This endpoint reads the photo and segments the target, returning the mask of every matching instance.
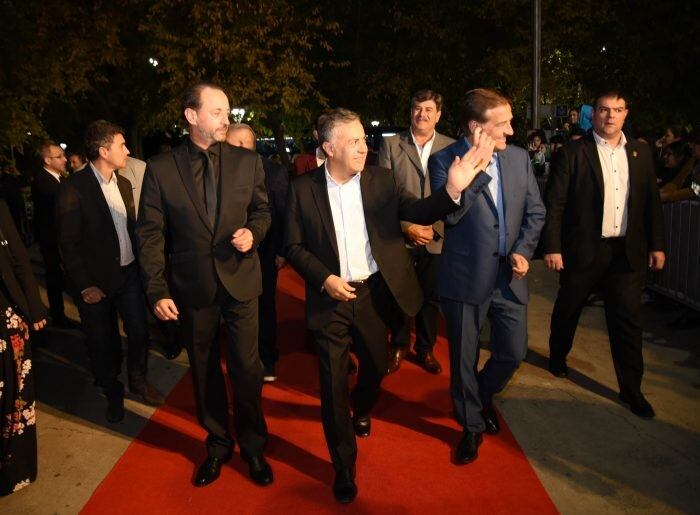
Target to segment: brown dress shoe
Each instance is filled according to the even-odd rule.
[[[406,354],[406,347],[392,347],[389,354],[386,375],[391,374],[395,372],[400,368],[401,362],[404,358]]]
[[[435,357],[432,351],[426,352],[418,352],[416,355],[416,361],[423,369],[432,374],[437,374],[441,373],[442,369],[440,364]]]

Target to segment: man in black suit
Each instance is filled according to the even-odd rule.
[[[65,176],[67,159],[62,148],[53,142],[47,142],[41,146],[40,151],[43,167],[36,176],[32,185],[32,198],[34,206],[34,231],[39,244],[40,251],[44,262],[46,286],[52,325],[61,328],[76,328],[80,325],[65,317],[63,296],[64,284],[64,273],[62,269],[57,238],[56,213],[56,200],[58,195],[59,187]]]
[[[107,418],[108,422],[119,422],[124,416],[123,385],[118,379],[122,361],[117,313],[121,316],[128,339],[127,371],[130,391],[139,396],[148,404],[157,405],[163,402],[163,396],[146,381],[148,332],[133,238],[135,211],[131,184],[114,171],[124,166],[128,154],[122,129],[108,121],[98,120],[88,126],[85,137],[86,149],[89,165],[62,183],[59,191],[57,205],[58,242],[66,274],[80,296],[78,303],[83,329],[86,334],[91,366],[97,384],[102,387],[108,401]]]
[[[265,175],[265,184],[268,195],[272,221],[269,232],[258,247],[258,254],[260,259],[262,272],[262,293],[258,300],[259,304],[259,326],[258,345],[260,357],[263,364],[263,382],[272,382],[277,381],[276,366],[279,356],[277,345],[276,290],[278,271],[287,264],[283,254],[283,242],[284,218],[289,185],[289,174],[284,167],[263,157],[262,162]],[[256,134],[248,124],[239,123],[229,127],[226,140],[231,145],[256,151]]]
[[[367,437],[370,433],[370,411],[378,395],[387,362],[386,324],[391,315],[392,297],[407,314],[414,316],[423,304],[423,297],[410,256],[405,246],[400,220],[429,225],[457,208],[461,192],[473,179],[480,168],[489,163],[494,141],[487,136],[481,140],[461,159],[457,158],[451,167],[446,186],[421,200],[406,191],[387,168],[365,167],[367,152],[364,131],[358,115],[346,109],[334,109],[319,121],[319,141],[327,158],[324,165],[295,179],[291,184],[287,210],[285,245],[287,259],[306,281],[306,313],[308,326],[316,340],[319,358],[322,416],[324,431],[336,474],[333,490],[337,500],[343,503],[352,502],[357,492],[354,479],[357,448],[354,436]],[[352,344],[359,361],[358,383],[352,393],[353,416],[351,420],[348,393],[348,348]]]
[[[613,360],[620,390],[620,399],[630,405],[632,412],[641,417],[651,418],[656,414],[641,392],[643,365],[640,314],[641,296],[647,269],[660,270],[665,261],[662,213],[651,153],[647,146],[626,138],[622,128],[628,112],[626,98],[619,91],[608,91],[596,97],[592,133],[562,148],[553,164],[545,194],[547,213],[543,237],[544,260],[547,268],[561,272],[560,287],[554,307],[551,322],[549,370],[557,377],[567,377],[566,357],[571,347],[581,311],[590,293],[597,288],[602,292]]]
[[[248,462],[251,478],[262,486],[273,481],[272,471],[262,455],[267,439],[267,430],[261,407],[262,369],[257,346],[258,324],[258,297],[262,291],[260,264],[256,250],[271,224],[262,163],[257,153],[225,144],[230,112],[227,96],[220,87],[200,82],[187,90],[182,101],[183,114],[189,126],[189,137],[177,147],[150,160],[145,174],[136,231],[142,274],[149,302],[160,320],[179,320],[192,371],[198,420],[207,431],[207,458],[197,469],[194,486],[205,486],[218,478],[222,464],[231,459],[234,441],[230,434],[226,385],[221,366],[218,332],[219,320],[223,317],[229,337],[226,343],[227,368],[234,392],[234,418],[242,458]]]

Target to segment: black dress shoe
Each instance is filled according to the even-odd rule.
[[[363,438],[370,436],[371,426],[371,418],[368,416],[353,416],[353,425],[355,433],[358,437]]]
[[[232,459],[230,454],[223,457],[218,457],[208,456],[204,462],[198,467],[193,483],[197,487],[203,487],[208,485],[218,479],[222,465]]]
[[[337,501],[343,504],[351,503],[355,498],[357,494],[357,487],[354,480],[355,476],[355,472],[354,468],[345,468],[337,471],[333,487],[334,495]]]
[[[111,395],[107,397],[107,403],[106,420],[111,423],[116,423],[122,421],[125,415],[123,396],[119,395]]]
[[[478,456],[478,448],[482,442],[482,433],[471,432],[469,431],[464,431],[463,435],[456,448],[455,459],[457,464],[467,464],[473,462]]]
[[[400,367],[401,363],[405,356],[406,352],[406,347],[392,347],[388,359],[388,363],[386,373],[388,375],[393,373],[397,371]]]
[[[493,406],[493,404],[484,404],[482,411],[482,417],[485,423],[485,432],[494,435],[500,433],[500,424],[497,415]]]
[[[432,351],[426,352],[416,352],[416,361],[423,369],[432,374],[441,374],[442,368],[440,364],[435,357]]]
[[[561,361],[555,360],[550,359],[548,368],[551,373],[558,378],[564,378],[568,377],[568,367],[565,361]]]
[[[267,486],[273,482],[273,473],[271,468],[267,461],[262,456],[256,457],[250,457],[242,453],[241,456],[248,464],[250,478],[257,484],[261,486]]]
[[[651,419],[655,417],[655,412],[652,406],[646,399],[641,392],[632,395],[622,392],[619,395],[620,400],[624,403],[628,404],[632,413],[644,419]]]

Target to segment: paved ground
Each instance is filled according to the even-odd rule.
[[[655,421],[637,419],[618,400],[601,306],[592,306],[584,311],[569,365],[573,370],[568,380],[556,379],[545,370],[549,319],[556,288],[556,277],[542,269],[541,263],[535,263],[531,275],[532,296],[529,314],[530,353],[497,404],[561,513],[700,513],[700,327],[670,330],[667,324],[677,316],[676,310],[646,304],[644,308],[646,376],[643,389],[658,413]],[[52,332],[46,344],[34,351],[38,393],[39,479],[29,487],[0,501],[0,514],[69,514],[78,512],[150,416],[152,409],[128,399],[126,421],[114,427],[104,421],[104,401],[92,385],[80,332]],[[188,366],[184,352],[175,362],[168,362],[152,351],[150,377],[165,392],[180,379]],[[504,471],[504,481],[508,481],[508,471]]]

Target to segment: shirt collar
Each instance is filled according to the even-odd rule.
[[[48,173],[50,174],[58,180],[60,181],[61,174],[48,169],[49,168],[44,167],[44,170]]]
[[[432,135],[426,142],[421,145],[423,147],[429,143],[430,143],[434,142],[436,135],[437,132],[438,131],[434,130]],[[412,141],[415,145],[417,145],[415,137],[413,131],[412,133],[412,128],[409,128],[410,133]]]
[[[606,140],[601,137],[593,129],[592,133],[597,146],[603,146],[607,148],[613,148]],[[621,132],[620,140],[618,144],[615,148],[621,148],[626,146],[627,142],[626,136],[625,136],[624,132]]]
[[[359,182],[362,172],[359,172],[353,176],[354,177],[345,183],[341,184],[337,183],[332,177],[328,171],[327,160],[323,163],[326,179],[327,184],[330,185],[339,187],[352,182],[353,181]]]
[[[189,152],[192,157],[196,156],[201,153],[207,153],[211,156],[212,155],[216,156],[217,158],[220,157],[221,147],[220,142],[216,142],[211,145],[205,150],[198,146],[188,137],[188,148]]]
[[[114,182],[116,182],[116,175],[114,171],[112,171],[112,175],[108,181],[106,181],[102,175],[96,168],[92,162],[89,162],[91,168],[95,176],[100,184],[106,184]]]

